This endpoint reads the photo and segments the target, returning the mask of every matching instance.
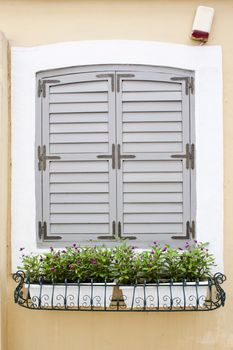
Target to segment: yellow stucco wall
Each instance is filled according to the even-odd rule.
[[[30,311],[13,304],[13,291],[14,285],[10,277],[10,249],[8,256],[8,289],[6,329],[2,326],[2,350],[83,349],[87,350],[144,349],[206,350],[217,350],[233,349],[233,285],[232,281],[233,273],[232,264],[233,236],[232,232],[233,222],[233,163],[232,159],[233,149],[233,30],[233,0],[206,1],[200,4],[215,7],[216,14],[209,44],[221,44],[223,49],[224,93],[224,134],[225,186],[225,236],[224,245],[225,271],[229,279],[225,286],[228,296],[226,307],[217,311],[208,313],[140,313],[136,314],[114,313],[95,313]],[[40,1],[0,0],[0,30],[4,32],[11,45],[27,46],[65,41],[95,39],[128,39],[151,40],[190,44],[189,35],[194,13],[200,1],[170,0],[139,0],[121,0]],[[4,247],[4,237],[6,229],[6,219],[0,223],[1,235],[1,243]],[[6,168],[6,160],[0,160]],[[0,173],[6,176],[7,170]],[[3,292],[3,303],[5,297]]]

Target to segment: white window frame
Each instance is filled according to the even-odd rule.
[[[201,47],[153,42],[129,41],[86,41],[80,42],[64,43],[28,48],[12,48],[12,270],[15,271],[20,263],[19,256],[19,249],[24,246],[27,252],[41,252],[46,250],[37,248],[36,234],[35,163],[35,101],[36,87],[35,80],[37,71],[64,67],[105,64],[138,64],[187,69],[195,72],[195,127],[196,149],[196,233],[196,240],[210,242],[210,249],[216,257],[217,269],[223,272],[223,128],[222,95],[222,58],[220,46]]]

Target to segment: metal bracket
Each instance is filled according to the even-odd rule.
[[[185,240],[194,239],[195,237],[196,232],[194,231],[196,231],[195,226],[195,221],[192,221],[191,225],[190,226],[190,221],[187,221],[186,224],[186,235],[184,236],[173,236],[170,238],[175,239],[181,239]]]
[[[115,84],[114,85],[115,81],[115,75],[113,74],[99,74],[95,76],[98,78],[111,78],[111,91],[114,92]]]
[[[112,161],[112,169],[115,169],[115,144],[112,144],[112,154],[108,155],[98,155],[97,158],[100,159],[111,159]]]
[[[117,92],[120,92],[120,79],[123,78],[132,78],[136,76],[133,74],[117,74]]]
[[[190,94],[194,94],[194,78],[192,77],[172,77],[171,80],[174,81],[185,81],[185,91],[186,95],[189,95],[189,91],[192,93]]]
[[[59,156],[47,156],[46,153],[46,146],[44,145],[41,147],[42,146],[38,146],[37,152],[38,156],[38,161],[39,159],[38,166],[39,171],[45,171],[46,169],[46,160],[54,160],[61,159],[61,157]]]
[[[112,223],[112,235],[110,236],[98,236],[97,238],[100,240],[108,240],[112,241],[116,240],[116,223],[114,220]]]
[[[119,220],[118,225],[118,236],[120,240],[134,240],[138,238],[134,236],[122,236],[121,223]]]
[[[171,155],[171,158],[182,159],[186,159],[186,169],[194,169],[195,165],[195,146],[194,144],[190,145],[191,144],[186,144],[186,153],[184,154],[177,154]]]
[[[38,97],[40,97],[42,93],[42,97],[45,98],[46,96],[46,84],[56,84],[60,83],[60,80],[44,79],[45,80],[39,79],[38,82]]]
[[[121,152],[121,148],[120,144],[117,145],[118,161],[118,169],[122,168],[121,167],[121,159],[131,159],[136,158],[136,155],[122,155]]]
[[[38,231],[39,239],[43,241],[53,241],[62,239],[62,237],[58,236],[48,236],[47,233],[47,223],[45,222],[42,223],[40,220],[38,223]]]

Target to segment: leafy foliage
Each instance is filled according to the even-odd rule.
[[[144,282],[151,283],[157,280],[166,281],[172,279],[175,283],[183,280],[192,281],[197,279],[204,280],[211,274],[211,269],[214,265],[214,258],[207,248],[208,243],[200,243],[196,242],[192,245],[186,244],[185,249],[177,248],[173,248],[168,245],[163,247],[155,242],[150,250],[139,251],[125,243],[111,248],[105,246],[89,247],[80,247],[75,244],[63,250],[56,250],[51,247],[49,252],[38,255],[31,254],[27,255],[22,254],[22,266],[18,267],[25,272],[26,276],[30,278],[31,282],[35,282],[42,278],[46,282],[63,282],[66,280],[69,282],[88,282],[92,280],[95,282],[100,282],[118,280],[119,283],[127,284]]]

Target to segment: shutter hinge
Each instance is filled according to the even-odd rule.
[[[39,79],[38,82],[38,97],[41,97],[41,94],[44,99],[46,96],[46,84],[55,84],[60,83],[60,80],[44,79],[46,80]]]
[[[44,222],[39,221],[38,224],[38,235],[40,240],[45,241],[50,241],[59,240],[63,238],[59,236],[48,236],[47,233],[47,224],[44,220]]]
[[[188,95],[189,95],[189,92],[191,92],[191,94],[194,94],[194,77],[172,77],[171,80],[174,81],[185,81],[185,94]]]
[[[194,239],[196,234],[195,221],[192,221],[191,225],[189,220],[188,222],[187,220],[186,225],[186,235],[184,236],[173,236],[170,238],[175,239],[186,239],[184,240]]]
[[[112,221],[112,235],[110,236],[98,236],[97,238],[100,240],[108,240],[113,241],[111,240],[116,240],[116,222],[114,221]]]
[[[125,78],[125,79],[129,78],[133,78],[136,76],[133,74],[117,74],[117,92],[120,92],[121,84],[121,78]]]
[[[97,74],[96,77],[99,78],[110,78],[111,80],[111,91],[114,92],[115,88],[115,74]]]
[[[62,158],[59,156],[47,156],[46,153],[46,147],[44,144],[41,148],[41,146],[38,146],[37,150],[38,162],[38,170],[41,171],[45,171],[46,169],[46,160],[57,160]]]
[[[122,226],[120,220],[118,223],[118,238],[121,240],[134,240],[138,238],[134,236],[123,236],[122,238]]]
[[[171,155],[171,158],[182,159],[182,158],[186,159],[186,169],[194,169],[195,167],[195,145],[193,144],[186,144],[186,153],[184,154],[175,154]]]

